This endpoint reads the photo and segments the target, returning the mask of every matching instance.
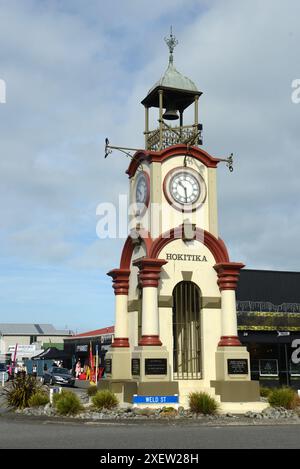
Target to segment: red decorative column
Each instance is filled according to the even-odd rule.
[[[227,262],[216,264],[214,267],[218,275],[218,284],[221,294],[221,303],[222,325],[222,336],[217,346],[241,346],[241,343],[238,337],[237,328],[236,301],[236,295],[235,295],[238,279],[239,279],[240,271],[244,266],[242,263]]]
[[[159,322],[158,299],[158,294],[157,290],[159,284],[161,268],[168,261],[159,259],[144,257],[146,258],[139,259],[134,262],[134,265],[138,266],[139,270],[139,280],[143,290],[142,309],[142,336],[139,342],[140,346],[146,345],[155,346],[161,346],[162,344],[159,337]]]
[[[106,274],[112,277],[113,281],[113,287],[115,294],[115,326],[114,341],[111,347],[129,347],[128,332],[128,327],[127,320],[128,322],[127,312],[129,283],[130,269],[114,269]]]

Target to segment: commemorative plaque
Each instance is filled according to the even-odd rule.
[[[106,359],[105,362],[105,371],[107,374],[111,374],[112,372],[112,359]]]
[[[140,359],[136,358],[133,358],[131,362],[131,368],[133,377],[134,376],[139,376],[140,374]]]
[[[166,375],[167,373],[167,359],[160,359],[156,358],[158,359],[145,359],[145,374],[148,375]]]
[[[248,374],[248,360],[246,359],[227,359],[228,374],[234,375],[235,374]]]

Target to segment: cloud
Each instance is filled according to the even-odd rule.
[[[204,127],[204,148],[216,156],[224,157],[233,152],[235,156],[235,169],[231,175],[223,165],[218,171],[220,234],[230,249],[232,260],[245,261],[249,267],[266,267],[276,269],[300,269],[297,263],[300,222],[298,198],[299,185],[300,106],[291,102],[292,81],[300,76],[298,55],[300,3],[296,0],[288,0],[284,6],[280,0],[255,0],[199,1],[167,0],[163,2],[115,1],[104,4],[100,1],[90,0],[88,9],[84,0],[48,1],[29,0],[25,2],[0,0],[0,77],[7,83],[7,101],[5,105],[0,104],[0,219],[2,254],[5,266],[10,259],[29,270],[34,283],[33,266],[57,267],[85,275],[99,266],[99,278],[105,275],[106,268],[117,267],[122,242],[111,240],[99,241],[96,236],[96,207],[101,202],[117,202],[119,193],[127,193],[128,179],[125,173],[129,160],[116,152],[104,161],[103,142],[107,135],[114,144],[137,147],[143,145],[143,108],[139,103],[166,68],[168,52],[163,40],[172,24],[180,43],[175,51],[175,66],[197,83],[203,94],[200,99],[200,114]],[[85,302],[93,307],[92,300],[85,296]]]

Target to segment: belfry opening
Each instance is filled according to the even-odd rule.
[[[190,281],[182,281],[177,284],[173,291],[173,338],[174,342],[173,349],[173,369],[174,379],[201,379],[201,293],[199,287],[194,283]]]

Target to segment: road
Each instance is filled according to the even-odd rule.
[[[214,426],[205,426],[190,422],[177,424],[165,423],[126,423],[78,423],[66,421],[41,420],[14,418],[3,415],[0,418],[0,448],[12,449],[35,448],[57,448],[70,449],[74,448],[91,449],[152,449],[174,449],[255,448],[300,448],[300,425]]]

